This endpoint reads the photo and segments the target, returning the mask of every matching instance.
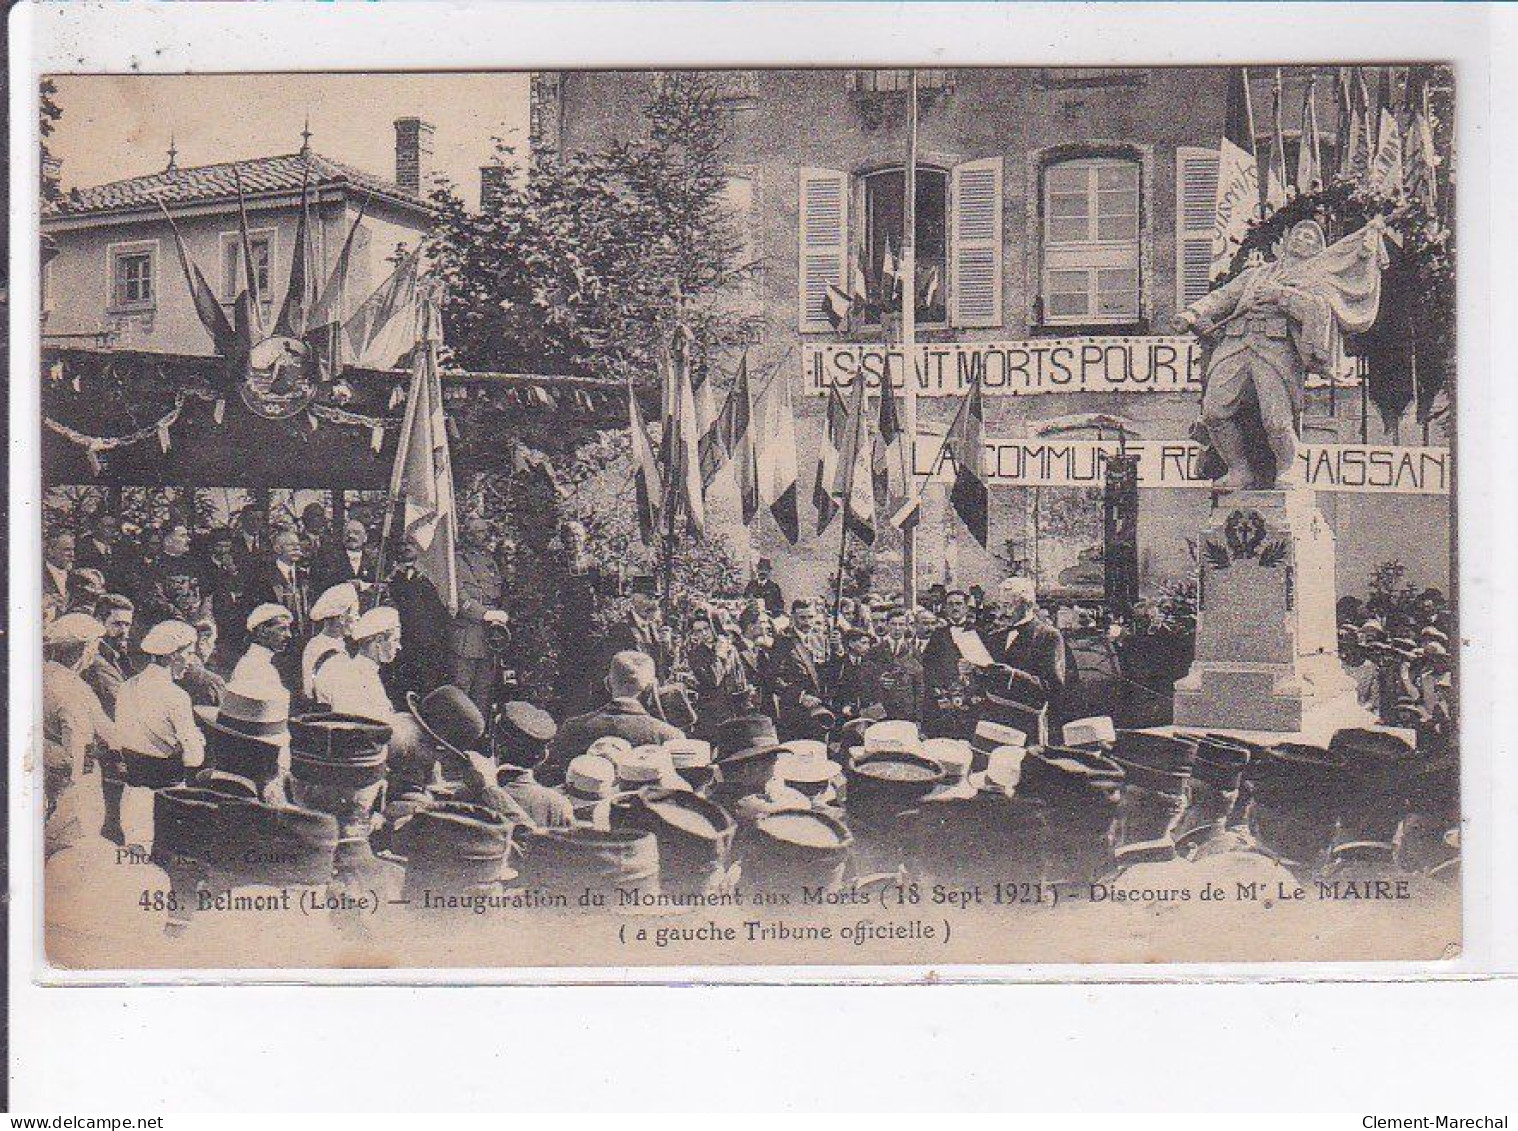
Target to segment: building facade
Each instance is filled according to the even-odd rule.
[[[324,283],[361,208],[365,213],[356,235],[344,301],[355,306],[389,273],[399,247],[414,248],[430,222],[430,209],[422,200],[433,127],[417,118],[396,121],[396,179],[391,180],[352,168],[304,147],[297,153],[208,166],[178,167],[171,150],[167,167],[159,173],[70,191],[40,221],[47,249],[42,284],[42,339],[44,345],[209,356],[213,346],[195,311],[164,208],[172,215],[190,254],[230,316],[236,295],[245,285],[238,210],[238,182],[242,185],[265,325],[271,325],[288,287],[304,186],[311,219],[312,265]]]
[[[929,462],[958,402],[953,375],[979,372],[986,391],[986,439],[1037,441],[1051,422],[1090,412],[1117,416],[1138,440],[1182,443],[1197,414],[1199,363],[1186,341],[1166,336],[1172,314],[1207,291],[1218,140],[1222,133],[1228,70],[1221,68],[1083,69],[963,69],[920,69],[916,222],[918,378],[921,459]],[[832,380],[883,365],[902,380],[905,359],[889,356],[880,326],[836,330],[826,311],[828,289],[880,269],[899,253],[903,219],[909,71],[816,69],[713,72],[732,118],[729,197],[759,268],[750,288],[765,328],[750,354],[750,371],[793,383],[803,502],[802,539],[791,548],[765,518],[745,532],[734,516],[726,529],[740,547],[773,556],[798,588],[819,591],[836,567],[838,526],[817,537],[809,500],[823,423],[823,392]],[[942,489],[929,490],[919,540],[919,583],[991,584],[1010,571],[1031,572],[1046,591],[1101,585],[1101,479],[1088,447],[1057,450],[1059,485],[1020,486],[993,480],[989,545],[984,551],[952,517]],[[1320,492],[1320,505],[1338,536],[1341,592],[1358,592],[1383,560],[1402,559],[1411,582],[1446,587],[1449,574],[1449,497],[1440,493],[1387,495],[1364,490]],[[562,72],[534,76],[531,113],[534,146],[556,151],[590,150],[640,132],[659,72]],[[1139,492],[1140,581],[1147,591],[1191,575],[1192,542],[1208,507],[1208,491],[1195,485],[1146,487]],[[1312,389],[1303,435],[1317,445],[1384,443],[1390,440],[1354,388]],[[1294,166],[1309,68],[1290,68],[1281,105],[1288,168]],[[1329,168],[1335,151],[1332,71],[1323,67],[1316,98]],[[1391,515],[1426,519],[1429,539],[1411,561],[1404,538],[1385,535]],[[1273,134],[1269,79],[1255,78],[1255,121],[1266,145]],[[888,527],[875,543],[878,566],[899,562],[900,540]],[[1099,379],[1069,381],[1070,369],[1092,365]]]

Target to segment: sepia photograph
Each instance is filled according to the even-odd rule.
[[[1338,60],[1163,66],[979,66],[43,75],[40,86],[41,822],[45,962],[55,971],[1440,961],[1462,953],[1460,591],[1456,555],[1458,80],[1447,59]]]

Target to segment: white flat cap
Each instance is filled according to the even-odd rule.
[[[45,642],[56,644],[83,643],[100,638],[104,633],[104,626],[93,617],[84,613],[77,612],[66,614],[47,625],[44,631]]]
[[[619,765],[631,756],[633,748],[630,742],[620,736],[606,735],[594,740],[587,749],[586,753],[607,759],[615,765]]]
[[[170,655],[196,643],[198,638],[196,631],[190,624],[176,619],[171,619],[155,625],[143,638],[140,647],[145,654],[159,656]]]
[[[311,608],[310,616],[313,621],[324,620],[357,611],[359,607],[359,597],[356,588],[349,581],[332,586],[323,592]]]
[[[274,603],[263,603],[254,608],[249,615],[246,622],[247,631],[252,631],[264,624],[269,623],[282,617],[288,621],[293,621],[293,614],[285,606]]]
[[[350,634],[353,640],[362,641],[387,632],[400,630],[400,619],[397,610],[390,606],[378,606],[360,616]]]

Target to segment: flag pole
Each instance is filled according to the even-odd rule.
[[[903,286],[901,316],[901,333],[904,364],[904,428],[907,438],[906,448],[909,465],[905,486],[909,491],[915,486],[918,427],[917,384],[915,374],[915,336],[916,278],[915,232],[918,147],[918,75],[915,67],[910,69],[907,160],[905,173],[902,263]],[[902,572],[903,576],[903,604],[910,616],[917,603],[916,565],[916,536],[918,515],[914,512],[903,526]]]

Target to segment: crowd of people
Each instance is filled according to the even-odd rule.
[[[45,540],[44,723],[49,855],[107,843],[151,859],[186,908],[206,886],[285,882],[395,890],[404,903],[526,886],[563,893],[594,886],[709,898],[738,886],[841,886],[883,877],[1055,884],[1193,882],[1226,876],[1407,877],[1452,884],[1458,873],[1458,770],[1450,748],[1449,610],[1431,593],[1414,624],[1343,606],[1345,662],[1385,722],[1412,726],[1347,726],[1322,747],[1115,727],[1110,717],[1071,718],[1072,653],[1026,577],[1007,578],[994,591],[929,589],[915,609],[889,600],[788,598],[763,559],[743,595],[681,608],[673,630],[652,577],[633,577],[628,612],[573,649],[580,702],[536,704],[511,696],[491,636],[509,630],[500,549],[484,519],[463,522],[455,613],[418,566],[419,544],[401,540],[384,568],[369,527],[354,519],[332,533],[319,506],[286,525],[249,506],[229,526],[198,535],[171,518],[147,553],[102,512],[81,532],[55,528]]]

